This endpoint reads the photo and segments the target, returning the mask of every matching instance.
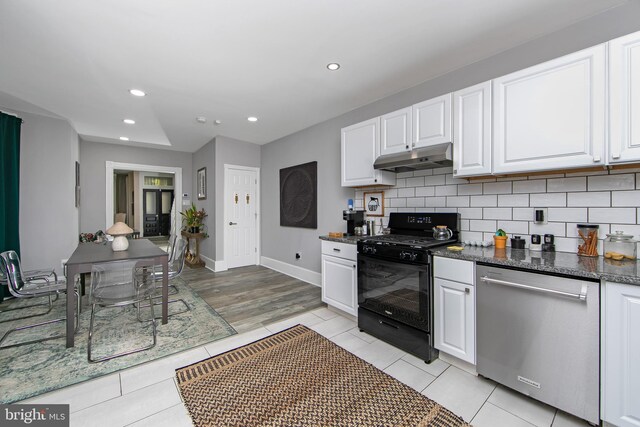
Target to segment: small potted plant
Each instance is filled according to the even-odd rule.
[[[494,237],[495,248],[498,249],[502,249],[506,248],[507,235],[505,231],[501,229],[498,229],[493,237]]]
[[[191,233],[199,233],[200,229],[203,225],[204,219],[207,215],[204,209],[199,210],[198,211],[194,203],[191,207],[180,213],[183,218],[183,223],[187,223],[186,224],[185,230]]]

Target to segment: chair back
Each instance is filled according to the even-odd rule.
[[[133,260],[124,260],[98,264],[92,266],[91,277],[91,285],[89,299],[91,304],[114,304],[130,302],[138,300],[141,293],[143,294],[147,293],[147,288],[155,286],[153,280],[140,276],[134,281],[134,269],[140,268],[140,262]],[[152,275],[153,266],[148,266],[149,270]]]
[[[7,282],[10,293],[15,297],[21,297],[22,295],[20,291],[24,286],[23,273],[18,255],[15,251],[12,250],[6,251],[0,254],[0,265],[4,274],[4,278]]]
[[[170,234],[168,242],[167,251],[169,256],[168,259],[170,265],[173,261],[175,243],[177,239],[175,234]]]
[[[170,270],[174,271],[173,277],[177,277],[182,271],[184,266],[185,258],[186,254],[187,244],[186,240],[181,237],[176,238],[174,250],[174,255],[173,260],[171,263]]]

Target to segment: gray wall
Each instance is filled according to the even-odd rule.
[[[81,184],[80,231],[85,232],[92,232],[105,229],[106,191],[106,161],[159,166],[178,167],[182,168],[183,184],[183,189],[175,189],[176,194],[181,191],[189,194],[189,198],[193,201],[192,186],[192,153],[148,148],[130,147],[122,145],[92,142],[81,140],[80,145]]]
[[[28,269],[48,267],[55,268],[58,273],[62,273],[61,260],[69,258],[76,247],[78,239],[78,210],[75,206],[75,162],[78,158],[78,135],[67,121],[28,113],[18,113],[23,119],[20,153],[20,240],[23,268]]]
[[[261,163],[261,147],[262,146],[218,135],[215,139],[215,196],[215,250],[216,260],[224,260],[224,164],[240,166],[255,167],[260,167]],[[263,200],[274,195],[263,194],[261,196]]]
[[[215,211],[215,171],[215,140],[212,140],[193,154],[192,159],[192,167],[193,195],[192,200],[195,204],[198,210],[204,208],[208,215],[205,219],[205,224],[210,238],[201,240],[200,247],[200,254],[214,260],[216,255]],[[206,174],[207,198],[204,200],[197,200],[197,170],[206,166]]]
[[[624,5],[546,36],[537,39],[421,84],[417,86],[265,145],[262,150],[262,255],[315,271],[320,272],[320,243],[317,237],[330,231],[344,230],[345,226],[340,211],[345,208],[347,199],[355,196],[355,191],[340,187],[340,128],[428,99],[481,82],[633,32],[640,30],[640,2],[630,2]],[[314,160],[318,160],[318,230],[312,230],[284,227],[279,226],[278,169]],[[303,251],[302,260],[294,261],[295,251]]]

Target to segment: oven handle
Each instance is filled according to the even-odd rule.
[[[580,293],[579,294],[538,287],[507,281],[496,279],[491,278],[487,276],[481,276],[481,281],[505,286],[518,288],[530,290],[545,293],[564,296],[577,299],[581,301],[586,301],[587,297],[587,290],[586,285],[583,285]]]
[[[379,320],[379,324],[390,327],[394,329],[399,329],[398,327],[389,323],[382,321],[384,320]]]

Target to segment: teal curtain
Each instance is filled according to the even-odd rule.
[[[22,122],[20,118],[0,112],[0,175],[2,179],[0,183],[0,252],[14,250],[19,253],[19,203],[20,131]],[[8,292],[3,285],[0,289],[0,302]]]

